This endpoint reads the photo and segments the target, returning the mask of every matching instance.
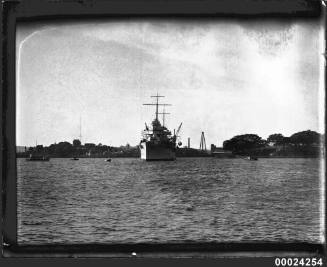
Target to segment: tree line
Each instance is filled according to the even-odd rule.
[[[298,132],[288,137],[282,135],[281,133],[271,134],[266,140],[255,134],[251,134],[237,135],[230,139],[223,142],[223,149],[231,151],[237,155],[245,155],[268,156],[312,156],[319,156],[321,152],[322,148],[322,144],[324,144],[324,135],[318,133],[314,131],[309,130],[305,131]]]
[[[49,146],[38,145],[34,147],[29,147],[25,152],[17,153],[17,156],[22,157],[27,157],[32,154],[33,155],[47,155],[53,157],[119,157],[135,157],[139,154],[138,147],[133,147],[128,144],[124,146],[115,147],[106,145],[89,143],[82,145],[79,139],[75,139],[72,143],[65,141],[49,145]]]
[[[249,134],[237,135],[230,139],[223,142],[223,149],[231,151],[235,155],[271,156],[304,157],[316,157],[320,156],[323,147],[325,136],[314,131],[309,130],[298,132],[288,137],[284,136],[280,133],[271,134],[266,140],[255,134]],[[18,157],[27,157],[32,154],[43,155],[48,155],[52,157],[140,157],[140,152],[138,146],[132,146],[128,145],[116,147],[99,144],[86,143],[82,146],[80,140],[76,139],[71,143],[66,141],[53,144],[47,146],[39,145],[35,147],[27,148],[25,152],[16,153]],[[177,157],[203,156],[207,156],[207,153],[196,149],[181,148],[177,148],[176,153]]]

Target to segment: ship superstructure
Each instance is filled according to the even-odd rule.
[[[152,122],[150,128],[145,122],[145,129],[142,133],[142,139],[140,143],[141,158],[148,161],[163,160],[176,160],[176,144],[179,132],[181,128],[182,122],[175,133],[175,130],[173,135],[165,126],[165,115],[170,113],[165,113],[165,107],[171,104],[163,104],[159,103],[159,99],[165,96],[156,95],[150,97],[156,98],[156,102],[151,104],[142,104],[146,105],[156,106],[155,118]],[[162,125],[159,119],[159,115],[162,114],[163,116]],[[159,106],[163,106],[163,112],[159,113]],[[177,145],[182,145],[179,141]]]

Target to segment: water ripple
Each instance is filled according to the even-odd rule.
[[[137,159],[115,159],[109,164],[101,159],[81,159],[75,162],[68,159],[52,159],[48,162],[28,162],[22,159],[17,159],[18,191],[18,242],[25,244],[68,243],[126,243],[149,242],[161,243],[168,242],[200,242],[215,241],[219,242],[266,241],[297,241],[320,242],[320,220],[319,159],[264,159],[254,162],[236,159],[194,158],[180,158],[173,162],[144,162]]]

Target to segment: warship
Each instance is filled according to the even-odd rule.
[[[152,122],[152,127],[150,128],[145,122],[145,129],[142,133],[142,139],[140,142],[141,159],[148,161],[176,160],[176,150],[177,146],[181,146],[183,144],[178,140],[179,136],[178,135],[181,129],[182,123],[178,127],[177,131],[172,134],[165,126],[165,115],[170,113],[165,113],[165,106],[170,106],[170,104],[160,104],[158,99],[165,96],[156,95],[150,97],[156,98],[156,103],[150,104],[142,104],[146,105],[156,106],[155,118]],[[158,117],[161,113],[163,116],[162,125]],[[159,106],[163,106],[163,112],[158,112]]]

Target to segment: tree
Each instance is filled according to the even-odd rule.
[[[244,153],[248,150],[264,147],[266,144],[266,140],[263,140],[262,138],[255,134],[246,134],[244,135],[240,135],[236,136],[229,140],[227,140],[223,142],[223,149],[232,151],[235,153]]]
[[[291,136],[290,137],[290,141],[292,144],[299,145],[306,145],[319,144],[321,139],[321,138],[320,134],[314,131],[308,130],[306,131],[304,131],[296,133]]]
[[[78,139],[74,139],[73,142],[73,146],[76,147],[81,146],[81,141]]]
[[[281,144],[283,145],[287,145],[291,144],[291,140],[290,137],[284,137]]]
[[[39,153],[41,153],[45,150],[44,149],[43,145],[38,145],[35,147],[35,151]]]
[[[55,148],[55,153],[59,156],[63,156],[63,157],[67,156],[71,156],[72,152],[73,152],[73,148],[72,144],[71,144],[68,142],[61,142],[57,144]]]
[[[284,137],[282,134],[278,133],[279,134],[273,134],[268,137],[267,141],[270,142],[274,143],[274,145],[279,145],[283,143]]]

